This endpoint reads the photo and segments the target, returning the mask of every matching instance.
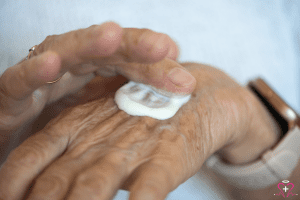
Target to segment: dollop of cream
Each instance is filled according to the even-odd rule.
[[[174,116],[181,107],[191,99],[191,95],[182,96],[176,95],[170,95],[166,96],[157,92],[160,90],[156,90],[151,86],[131,81],[130,82],[118,89],[115,95],[115,101],[120,110],[122,110],[130,115],[137,116],[148,116],[159,120],[163,120],[168,119]]]

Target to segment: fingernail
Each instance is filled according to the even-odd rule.
[[[181,87],[185,87],[192,84],[195,80],[195,78],[187,71],[183,69],[176,67],[169,72],[168,77],[171,82],[176,85]]]

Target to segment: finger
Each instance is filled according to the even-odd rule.
[[[165,199],[169,192],[175,189],[195,172],[197,171],[194,166],[188,165],[188,159],[186,156],[186,151],[184,150],[186,141],[182,135],[178,134],[174,134],[174,131],[164,129],[159,135],[160,140],[157,147],[151,151],[153,155],[149,156],[151,159],[140,166],[136,169],[124,183],[122,187],[123,188],[130,191],[130,200],[142,199],[147,200],[157,199],[155,200]]]
[[[129,200],[141,200],[139,199],[148,200],[164,200],[170,192],[176,188],[174,181],[172,175],[177,176],[176,174],[170,174],[169,170],[161,165],[153,163],[149,161],[137,169],[137,170],[134,174],[135,180],[130,190],[130,195]]]
[[[133,81],[154,86],[155,88],[163,90],[167,92],[184,95],[192,93],[195,88],[196,84],[196,80],[186,69],[176,62],[172,60],[168,59],[163,59],[162,61],[152,64],[143,64],[135,63],[117,66],[116,65],[116,69],[120,74]]]
[[[60,64],[60,59],[56,53],[52,52],[46,52],[38,56],[25,61],[18,64],[13,67],[7,69],[0,78],[0,90],[1,96],[14,100],[21,100],[29,96],[34,91],[42,85],[49,81],[55,79],[60,70],[61,62]]]
[[[25,193],[33,179],[50,163],[64,151],[68,143],[68,138],[62,136],[60,137],[56,135],[44,132],[40,132],[35,135],[29,138],[12,152],[2,167],[0,171],[0,199],[21,199]]]
[[[29,199],[47,199],[46,196],[50,199],[62,199],[70,189],[77,174],[84,169],[92,165],[101,157],[106,153],[105,149],[107,142],[103,139],[105,135],[113,131],[115,125],[120,124],[124,119],[124,112],[116,112],[116,109],[105,111],[99,107],[99,101],[96,102],[93,102],[94,106],[87,110],[85,106],[85,113],[87,113],[91,116],[94,115],[89,112],[91,110],[95,111],[95,106],[98,108],[96,110],[102,110],[102,112],[96,112],[98,116],[97,119],[98,125],[92,129],[98,134],[91,133],[84,130],[77,134],[69,127],[66,128],[72,131],[72,136],[69,140],[70,146],[69,144],[68,149],[60,158],[53,162],[47,168],[37,179],[30,194]],[[76,116],[75,122],[82,113],[82,107],[72,114],[71,114],[64,120],[69,121],[74,121],[74,116]],[[111,120],[104,120],[111,115],[116,116]],[[114,101],[108,101],[109,104],[114,104]],[[110,105],[106,104],[101,104],[110,108]],[[96,137],[87,137],[91,134]],[[72,138],[77,138],[74,142]]]
[[[159,61],[166,57],[175,60],[177,59],[179,52],[178,48],[175,42],[166,34],[158,33],[148,29],[142,29],[124,28],[123,31],[123,37],[122,44],[118,50],[117,53],[124,56],[127,62],[151,63]]]
[[[91,199],[100,199],[105,200],[111,199],[116,193],[120,187],[123,180],[128,173],[127,167],[128,163],[127,161],[128,157],[126,154],[119,152],[111,152],[92,166],[94,167],[89,168],[78,176],[78,177],[68,199],[70,200]]]
[[[88,152],[86,152],[86,149],[81,146],[76,149],[85,149],[84,152],[79,153],[75,151],[71,151],[67,152],[62,156],[53,162],[44,170],[42,174],[39,175],[34,184],[27,199],[64,199],[70,189],[77,174],[84,169],[88,167],[97,161],[102,155],[106,151],[102,151],[97,146],[97,151],[93,151],[94,148],[90,148]]]
[[[67,71],[70,67],[85,63],[89,63],[90,59],[94,58],[98,58],[105,57],[111,55],[116,51],[120,44],[122,39],[122,28],[114,22],[108,22],[101,25],[94,25],[89,27],[85,29],[81,29],[65,33],[60,35],[48,36],[41,44],[36,47],[35,51],[33,51],[33,55],[38,55],[46,51],[53,51],[57,53],[60,57],[62,61],[63,68],[63,72]]]
[[[153,63],[167,57],[175,60],[178,56],[178,49],[176,43],[168,36],[164,34],[155,32],[148,29],[140,29],[126,28],[122,29],[119,25],[113,22],[109,22],[99,25],[94,25],[87,28],[73,31],[60,35],[48,36],[42,44],[38,45],[32,55],[38,55],[43,52],[51,50],[56,52],[61,58],[63,67],[61,72],[62,74],[69,69],[75,67],[75,68],[82,64],[89,64],[93,58],[97,65],[102,64],[104,65],[131,62]],[[88,69],[83,70],[85,73],[95,71],[95,65],[85,66]]]
[[[169,37],[170,45],[168,53],[166,57],[167,58],[171,59],[176,61],[178,59],[179,55],[179,48],[177,44]]]

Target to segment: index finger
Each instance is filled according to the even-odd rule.
[[[175,42],[168,36],[164,34],[155,32],[148,29],[124,28],[113,22],[109,22],[99,25],[94,25],[87,28],[73,31],[60,35],[49,36],[44,40],[42,44],[38,45],[32,55],[37,55],[43,52],[51,50],[57,53],[62,60],[63,72],[73,66],[86,63],[90,63],[91,59],[97,60],[97,63],[108,64],[114,64],[132,62],[138,62],[143,63],[156,62],[166,57],[176,60],[179,51]]]

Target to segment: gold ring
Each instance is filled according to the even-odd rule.
[[[55,80],[50,82],[45,82],[49,84],[50,84],[54,83],[58,81],[62,78],[62,76],[60,77],[59,78]]]
[[[26,60],[30,59],[31,56],[33,52],[37,46],[36,44],[34,47],[33,45],[33,47],[29,49],[29,52],[26,58]],[[50,82],[45,82],[49,84],[50,84],[54,83],[58,81],[62,78],[62,76],[60,77],[59,78],[55,80]]]
[[[31,55],[37,46],[36,44],[34,47],[33,45],[33,47],[29,49],[29,52],[26,58],[27,59],[25,60],[30,59]]]

